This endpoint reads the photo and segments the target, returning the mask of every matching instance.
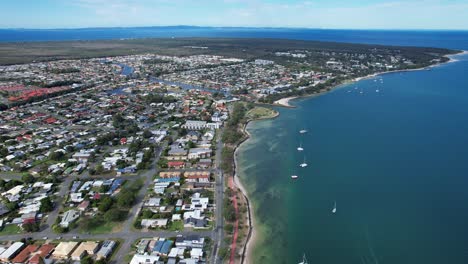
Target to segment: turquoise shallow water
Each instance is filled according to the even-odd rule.
[[[253,138],[243,145],[239,153],[240,175],[250,193],[262,237],[255,251],[255,263],[297,263],[305,252],[310,263],[413,263],[468,263],[468,56],[459,56],[460,61],[428,70],[389,74],[347,85],[321,96],[294,101],[296,109],[279,109],[281,115],[277,119],[252,123],[248,126]],[[298,168],[305,155],[309,164],[308,168]],[[297,131],[306,127],[310,132],[302,137]],[[302,154],[295,150],[301,141],[305,149]],[[294,182],[288,177],[297,173],[301,178]],[[336,215],[331,212],[334,201],[338,202]]]

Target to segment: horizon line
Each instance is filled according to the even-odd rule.
[[[55,27],[48,28],[10,27],[0,27],[0,30],[66,30],[75,30],[98,29],[108,29],[129,28],[127,29],[136,28],[174,28],[178,27],[197,28],[218,28],[233,29],[237,28],[242,29],[291,29],[314,30],[336,30],[377,31],[468,31],[468,29],[436,29],[426,28],[422,29],[418,28],[329,28],[307,27],[300,27],[278,26],[211,26],[189,25],[154,25],[150,26],[107,26],[85,27],[71,27],[67,28]]]

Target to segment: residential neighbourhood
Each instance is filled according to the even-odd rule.
[[[3,263],[28,263],[32,264],[47,263],[79,263],[88,259],[94,262],[91,263],[105,263],[113,253],[117,246],[117,242],[112,240],[98,241],[45,241],[32,243],[31,241],[21,240],[25,242],[18,242],[4,243],[0,244],[0,261]]]
[[[236,246],[238,220],[237,201],[242,202],[240,208],[246,212],[246,199],[237,197],[231,182],[225,182],[223,173],[232,174],[232,161],[235,144],[243,138],[238,129],[245,113],[232,117],[237,103],[251,110],[255,104],[271,103],[279,96],[320,89],[343,79],[372,72],[407,67],[414,62],[393,50],[384,53],[290,49],[271,51],[259,58],[248,58],[203,54],[184,56],[148,54],[40,62],[0,67],[0,189],[0,261],[7,263],[73,263],[85,260],[91,263],[222,263],[231,251],[231,259],[240,258],[242,248]],[[187,49],[206,50],[204,46],[186,46]],[[225,188],[229,197],[224,197]]]

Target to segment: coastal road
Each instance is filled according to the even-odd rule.
[[[219,249],[223,246],[224,238],[224,227],[223,210],[224,188],[224,176],[222,170],[220,169],[222,158],[221,160],[221,155],[223,147],[223,143],[221,138],[224,131],[224,127],[219,130],[217,137],[215,160],[216,175],[217,175],[215,186],[216,214],[216,224],[215,228],[213,232],[214,240],[212,253],[211,258],[211,263],[222,263],[222,261],[219,257]]]

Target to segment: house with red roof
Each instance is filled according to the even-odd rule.
[[[30,255],[38,249],[38,246],[36,245],[29,245],[23,249],[11,262],[14,263],[27,263],[25,262],[29,259]]]
[[[168,167],[170,168],[181,169],[185,167],[185,162],[181,161],[169,161],[168,163]]]
[[[41,259],[45,259],[45,258],[49,257],[53,250],[54,250],[55,246],[51,244],[43,244],[34,254],[30,259],[28,262],[30,264],[37,264],[41,263]]]

